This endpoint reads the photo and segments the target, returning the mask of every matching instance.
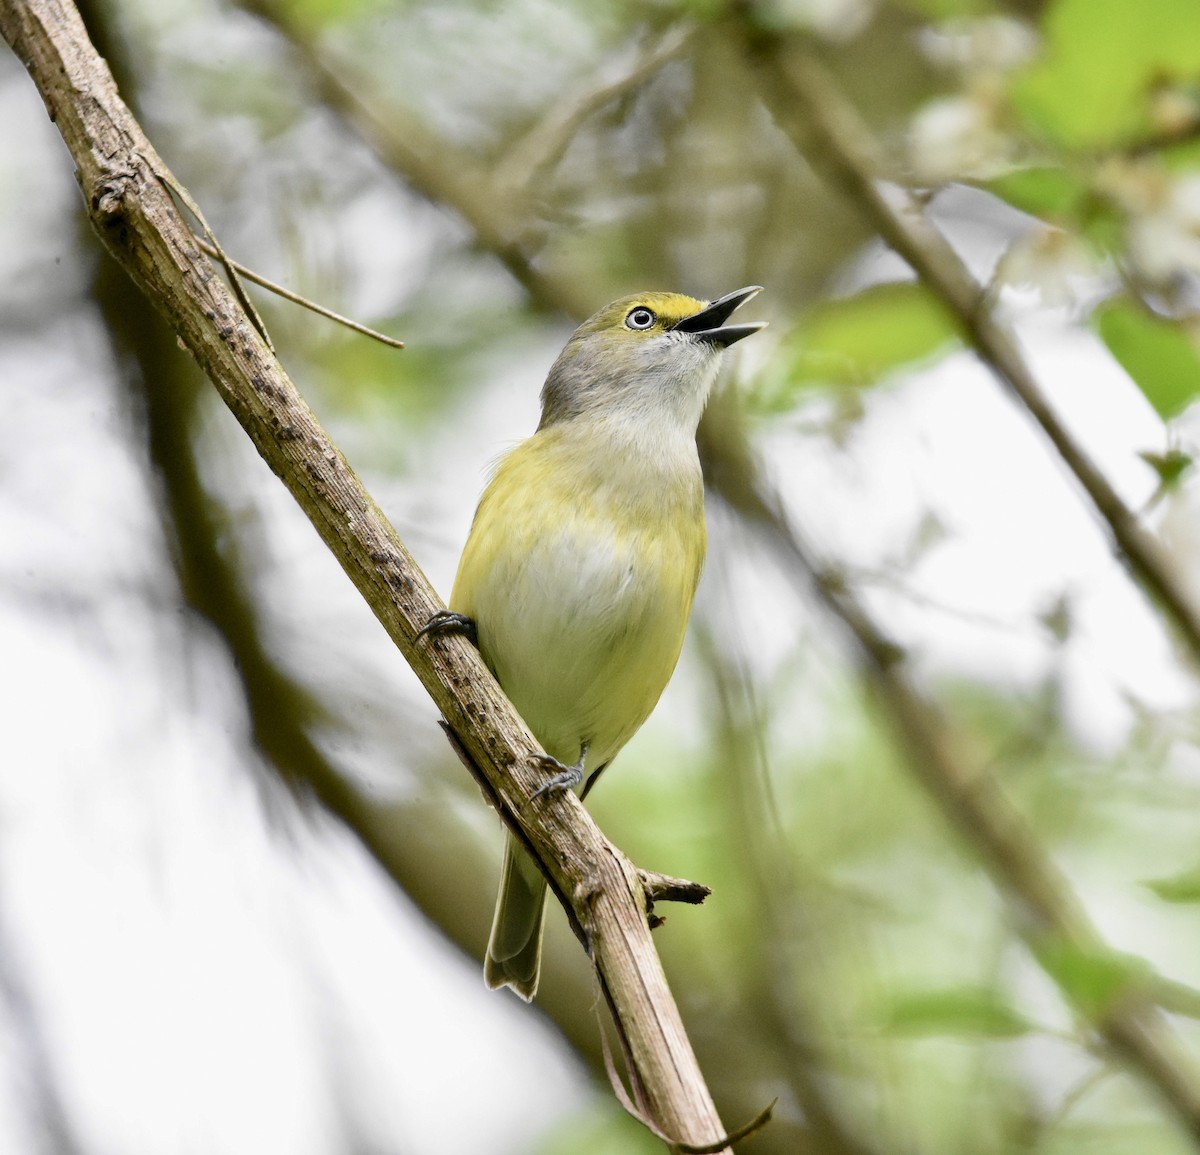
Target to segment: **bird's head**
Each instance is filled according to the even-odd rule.
[[[694,434],[724,349],[763,328],[766,322],[724,325],[735,310],[762,290],[752,285],[707,303],[678,293],[646,292],[622,298],[602,308],[575,331],[549,373],[542,394],[542,428],[581,417],[616,417],[629,420],[666,421]]]

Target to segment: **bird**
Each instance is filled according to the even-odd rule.
[[[541,417],[535,433],[501,458],[480,499],[458,568],[447,610],[434,615],[420,633],[459,630],[470,634],[499,684],[542,747],[551,776],[537,792],[582,787],[585,794],[654,709],[677,664],[706,552],[705,502],[695,434],[726,348],[762,329],[766,323],[724,324],[761,286],[747,286],[708,302],[678,293],[642,292],[605,305],[575,330],[548,373],[541,395]],[[485,982],[531,1001],[538,989],[546,883],[536,864],[509,833],[485,965]]]

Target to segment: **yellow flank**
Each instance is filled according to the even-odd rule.
[[[651,713],[676,666],[704,557],[706,539],[701,478],[690,430],[673,437],[660,429],[650,439],[600,415],[544,428],[504,458],[482,497],[458,571],[449,606],[476,621],[480,649],[500,683],[547,752],[567,765],[579,759],[581,742],[588,745],[586,768],[590,772],[609,762]]]

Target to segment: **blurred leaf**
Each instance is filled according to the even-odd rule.
[[[1044,1135],[1040,1134],[1034,1148],[1038,1155],[1170,1155],[1193,1155],[1195,1148],[1177,1132],[1173,1134],[1167,1129],[1135,1121],[1113,1122],[1106,1120],[1100,1125],[1089,1111],[1076,1110],[1074,1114],[1059,1122]],[[1115,1096],[1108,1095],[1109,1102]]]
[[[1162,1009],[1170,1013],[1200,1020],[1200,990],[1186,984],[1159,976],[1155,976],[1150,987],[1150,995]]]
[[[1149,451],[1140,451],[1137,455],[1154,470],[1159,478],[1159,491],[1169,491],[1175,488],[1192,467],[1194,460],[1190,455],[1176,448],[1171,448],[1164,455]]]
[[[903,571],[909,571],[919,565],[929,553],[953,538],[953,533],[942,516],[933,510],[928,510],[920,519],[896,560]]]
[[[710,21],[719,17],[724,11],[724,5],[721,0],[683,0],[678,6],[682,14],[696,21]]]
[[[437,417],[449,407],[468,383],[471,349],[441,345],[418,345],[411,341],[405,351],[395,350],[364,337],[330,339],[311,354],[312,364],[322,375],[322,386],[328,397],[345,410],[373,420],[385,413],[411,420]]]
[[[1038,620],[1056,642],[1061,644],[1070,640],[1075,627],[1075,603],[1070,594],[1064,592],[1055,597],[1049,606],[1038,615]]]
[[[988,988],[967,986],[901,995],[892,1001],[885,1018],[887,1029],[900,1033],[917,1035],[958,1036],[1006,1038],[1016,1037],[1032,1032],[1037,1028],[1007,1004],[997,992]]]
[[[1125,0],[1057,0],[1047,10],[1043,23],[1047,51],[1014,85],[1012,95],[1017,108],[1042,130],[1070,148],[1102,148],[1130,139],[1152,128],[1150,99],[1156,87],[1174,78],[1188,77],[1200,71],[1200,5],[1193,0],[1145,0],[1136,6]]]
[[[379,0],[288,0],[287,11],[288,19],[304,30],[317,31],[329,25],[346,24],[370,15],[387,11],[386,5]]]
[[[1062,168],[1045,166],[1013,170],[986,183],[989,190],[1015,208],[1041,218],[1058,218],[1075,215],[1079,206],[1087,194],[1087,186],[1080,178]]]
[[[852,296],[818,304],[789,334],[773,364],[768,382],[759,386],[769,408],[787,408],[797,390],[812,385],[869,386],[900,366],[925,359],[950,348],[958,332],[945,310],[915,281],[874,286]]]
[[[537,1148],[538,1155],[575,1155],[583,1150],[593,1155],[661,1155],[664,1146],[652,1133],[609,1101],[592,1105],[568,1119],[551,1133]]]
[[[1177,143],[1166,145],[1156,152],[1156,158],[1167,171],[1175,173],[1192,173],[1200,167],[1200,138],[1190,136]]]
[[[1188,904],[1193,903],[1200,903],[1200,864],[1191,869],[1166,878],[1145,881],[1143,884],[1161,899],[1167,902]]]
[[[435,293],[429,293],[429,303],[386,318],[366,318],[374,326],[407,342],[404,350],[393,349],[371,339],[341,330],[318,328],[314,339],[307,315],[299,323],[308,327],[299,331],[317,383],[329,403],[367,423],[395,423],[395,436],[439,418],[460,402],[462,395],[490,380],[511,358],[527,353],[530,341],[540,338],[545,331],[538,319],[499,304],[485,308],[469,302],[459,307],[448,306]],[[536,396],[539,380],[531,376],[528,396]],[[538,366],[533,372],[544,373],[545,366]]]
[[[1200,351],[1180,325],[1151,315],[1130,301],[1113,301],[1096,310],[1095,323],[1104,342],[1164,420],[1174,417],[1200,390]]]
[[[1149,964],[1139,957],[1114,951],[1090,951],[1060,941],[1044,945],[1038,952],[1039,960],[1075,1006],[1092,1021],[1099,1020],[1123,996],[1135,988],[1144,986],[1152,976]]]

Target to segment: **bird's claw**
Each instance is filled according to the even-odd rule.
[[[584,762],[588,746],[583,745],[579,759],[574,765],[567,765],[547,754],[539,753],[532,756],[532,760],[556,772],[532,794],[532,799],[536,799],[542,795],[554,789],[575,789],[584,779]]]
[[[478,644],[476,623],[471,617],[449,610],[443,610],[435,613],[417,633],[414,640],[418,641],[426,635],[458,632],[462,634],[474,645]]]

